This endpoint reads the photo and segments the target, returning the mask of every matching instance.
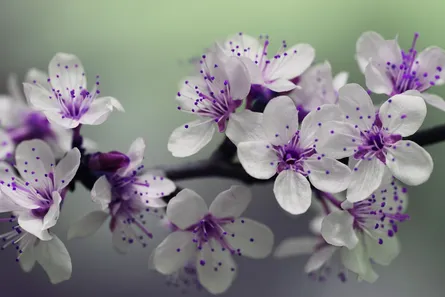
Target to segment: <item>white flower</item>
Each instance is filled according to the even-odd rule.
[[[127,155],[129,159],[129,165],[112,174],[101,176],[95,183],[91,192],[92,200],[100,205],[102,210],[89,213],[71,226],[68,232],[68,238],[83,237],[91,235],[96,232],[109,217],[111,218],[110,228],[113,233],[113,244],[117,251],[124,253],[127,249],[128,245],[137,240],[145,247],[146,245],[142,237],[152,237],[152,235],[145,226],[145,220],[143,212],[152,212],[157,213],[159,208],[165,207],[166,204],[161,198],[170,194],[177,188],[172,181],[161,176],[156,176],[151,173],[143,173],[139,172],[145,167],[142,165],[145,148],[145,144],[142,138],[138,138],[132,144]]]
[[[179,103],[179,110],[194,114],[199,118],[175,129],[170,137],[168,144],[168,149],[175,157],[186,157],[196,153],[209,143],[215,132],[216,126],[220,132],[226,132],[227,136],[234,142],[240,141],[233,136],[233,126],[248,129],[245,123],[246,119],[255,119],[259,117],[249,110],[245,110],[239,113],[235,113],[236,109],[240,106],[250,90],[250,82],[247,70],[238,58],[230,58],[223,62],[216,55],[212,53],[207,55],[203,55],[201,61],[201,75],[189,78],[185,81],[177,95],[176,99]]]
[[[5,212],[14,211],[18,218],[18,223],[22,229],[32,234],[42,240],[50,240],[52,237],[47,230],[56,224],[59,217],[60,209],[60,205],[66,193],[66,188],[75,175],[80,163],[80,151],[76,148],[72,149],[57,165],[53,153],[48,145],[41,140],[32,140],[22,142],[17,146],[15,157],[16,163],[16,167],[22,177],[18,177],[10,166],[5,163],[2,164],[0,170],[0,188],[5,197],[0,208],[1,212]]]
[[[231,255],[237,254],[253,258],[263,258],[269,255],[273,246],[273,233],[268,227],[255,221],[240,216],[247,207],[251,199],[251,194],[247,188],[233,185],[230,189],[219,194],[208,209],[204,200],[196,193],[188,189],[183,190],[169,202],[166,212],[168,219],[179,228],[167,236],[163,242],[155,249],[152,260],[156,270],[162,274],[169,275],[181,269],[191,260],[195,261],[197,269],[199,283],[213,294],[223,293],[228,289],[236,275],[236,264]]]
[[[0,126],[5,130],[0,130],[0,161],[12,157],[16,145],[25,140],[41,139],[48,143],[55,155],[56,159],[62,158],[71,148],[73,134],[73,130],[68,130],[58,125],[51,124],[43,113],[35,110],[28,105],[20,89],[15,75],[11,75],[8,80],[8,88],[9,96],[0,96]],[[26,76],[26,82],[37,82],[42,85],[46,83],[46,75],[35,69],[31,69]],[[88,151],[94,150],[97,146],[92,140],[84,138],[83,147]]]
[[[297,88],[291,91],[288,96],[293,100],[300,112],[300,114],[306,114],[324,104],[336,104],[338,101],[338,90],[347,83],[348,73],[344,72],[339,72],[333,79],[330,62],[327,61],[313,66],[303,73],[298,79],[297,85],[302,88]]]
[[[398,228],[397,223],[407,220],[409,216],[402,213],[406,210],[407,200],[406,189],[393,179],[389,184],[387,183],[382,186],[367,199],[356,203],[351,203],[347,201],[342,203],[342,209],[332,212],[326,216],[322,223],[321,234],[326,241],[332,245],[346,247],[341,249],[341,256],[343,265],[350,270],[358,274],[359,278],[371,282],[376,280],[378,276],[374,271],[372,267],[371,262],[387,266],[396,258],[400,251],[400,245],[396,235]]]
[[[351,184],[347,192],[347,199],[352,202],[357,202],[364,199],[379,187],[382,181],[386,168],[398,179],[409,185],[419,185],[428,179],[433,169],[433,160],[427,151],[412,141],[402,140],[402,138],[413,134],[419,129],[426,115],[426,106],[422,98],[416,96],[396,95],[387,100],[376,112],[369,95],[358,84],[348,84],[339,90],[339,106],[343,113],[344,121],[325,121],[321,127],[319,137],[320,141],[317,145],[318,152],[323,153],[327,156],[336,158],[351,157],[349,163],[352,170]]]
[[[252,84],[261,85],[275,92],[283,92],[292,90],[297,87],[291,80],[301,75],[311,64],[315,57],[315,50],[308,44],[298,44],[288,49],[285,41],[282,42],[282,46],[274,56],[269,60],[268,53],[269,41],[268,37],[257,39],[245,34],[240,33],[227,39],[222,47],[225,54],[240,57],[248,69],[251,77]]]
[[[321,193],[320,199],[324,200],[324,210],[320,208],[318,216],[312,220],[310,228],[314,236],[288,238],[279,244],[274,253],[274,257],[281,258],[304,255],[311,255],[305,267],[305,272],[318,280],[322,281],[327,278],[334,268],[339,279],[344,282],[348,277],[348,270],[358,274],[359,280],[364,280],[368,282],[374,282],[378,276],[374,271],[371,265],[371,261],[381,265],[389,265],[398,254],[400,250],[398,241],[394,234],[398,231],[397,222],[406,220],[408,216],[401,214],[406,210],[407,202],[406,189],[399,183],[393,179],[383,185],[366,200],[352,205],[347,202],[342,203],[345,207],[349,205],[349,209],[343,210],[340,205],[340,201],[328,193]]]
[[[90,92],[88,91],[86,78],[83,67],[80,60],[74,55],[63,53],[57,53],[49,63],[49,77],[46,84],[36,79],[33,84],[28,83],[24,83],[24,87],[25,95],[29,103],[37,110],[42,111],[51,123],[57,124],[67,129],[74,128],[81,124],[92,125],[96,125],[103,124],[115,107],[118,111],[123,111],[123,107],[115,98],[109,97],[104,97],[98,98],[100,91],[98,88],[100,81],[96,81],[94,89]]]
[[[298,128],[299,124],[298,111],[290,98],[285,96],[281,96],[271,100],[265,108],[263,120],[261,124],[263,131],[263,137],[238,143],[238,159],[248,174],[259,179],[268,179],[278,173],[274,186],[274,193],[278,202],[283,209],[292,214],[300,214],[306,212],[311,203],[311,188],[308,177],[314,187],[320,190],[335,193],[345,190],[349,184],[350,168],[336,160],[317,153],[316,144],[318,140],[315,136],[315,132],[319,129],[320,122],[329,118],[333,120],[340,117],[339,108],[333,105],[325,105],[316,109],[307,115],[302,122],[300,130]]]
[[[445,51],[439,47],[433,46],[427,48],[418,54],[415,48],[419,34],[415,33],[413,42],[410,49],[406,51],[401,50],[396,39],[392,40],[385,40],[382,36],[375,32],[365,32],[359,38],[356,45],[356,58],[360,67],[366,78],[366,85],[372,92],[380,94],[383,93],[392,96],[396,94],[412,94],[421,96],[428,104],[445,111],[445,101],[440,97],[436,95],[426,93],[431,87],[441,85],[445,82],[442,72],[445,66]]]

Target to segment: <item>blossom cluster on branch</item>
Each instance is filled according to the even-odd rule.
[[[68,239],[91,236],[108,220],[113,245],[118,252],[125,253],[130,245],[137,243],[144,247],[153,236],[152,228],[164,228],[171,233],[151,252],[149,267],[167,276],[168,283],[183,289],[206,290],[214,294],[223,293],[229,288],[237,273],[236,256],[258,259],[272,255],[279,258],[301,255],[310,255],[304,271],[320,282],[334,272],[342,282],[354,275],[360,280],[375,282],[378,277],[372,264],[389,265],[399,254],[400,244],[396,236],[399,224],[407,219],[407,186],[417,186],[427,181],[434,170],[432,157],[422,146],[445,140],[445,126],[418,132],[427,114],[427,104],[445,111],[445,100],[428,92],[434,86],[443,84],[442,70],[445,65],[445,51],[437,47],[430,47],[418,53],[416,49],[417,33],[409,50],[402,50],[396,40],[386,40],[376,32],[364,32],[357,41],[355,58],[366,79],[367,90],[355,83],[347,83],[348,73],[342,72],[333,77],[329,62],[313,65],[316,51],[307,43],[289,47],[284,40],[276,54],[270,55],[268,36],[253,37],[240,33],[215,43],[200,58],[195,75],[183,79],[176,97],[178,111],[190,113],[195,119],[173,130],[167,147],[173,156],[183,158],[196,154],[211,141],[215,133],[224,133],[226,138],[209,159],[171,167],[144,168],[145,142],[137,137],[126,153],[116,151],[100,152],[94,142],[82,137],[81,126],[103,124],[114,110],[125,111],[119,101],[112,97],[101,97],[99,75],[89,90],[82,62],[73,54],[59,53],[49,62],[48,74],[35,69],[28,71],[22,91],[13,75],[8,83],[9,95],[0,97],[0,212],[6,214],[0,221],[13,227],[0,236],[4,242],[2,249],[13,245],[17,250],[17,261],[27,273],[39,262],[53,284],[68,280],[72,272],[71,258],[65,246],[52,230],[63,211],[64,201],[78,182],[88,189],[97,208],[75,222],[68,230]],[[242,216],[251,201],[251,191],[245,186],[234,186],[219,194],[208,207],[203,198],[190,189],[181,189],[174,183],[184,179],[218,177],[236,179],[248,185],[261,182],[274,182],[272,195],[284,211],[293,215],[305,214],[311,207],[317,212],[309,227],[314,236],[288,238],[274,248],[274,233],[266,225]],[[389,97],[382,105],[374,105],[371,94],[385,94]],[[162,224],[148,226],[147,217],[158,219]]]

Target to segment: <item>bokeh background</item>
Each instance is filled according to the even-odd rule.
[[[301,42],[311,43],[317,51],[316,61],[330,60],[334,71],[348,70],[351,81],[363,84],[364,80],[354,60],[355,41],[363,31],[376,30],[389,39],[399,34],[401,45],[409,47],[414,32],[421,32],[418,46],[422,48],[434,44],[445,48],[445,2],[441,0],[375,0],[371,1],[329,0],[227,0],[223,1],[193,0],[134,1],[88,0],[65,1],[55,0],[2,0],[0,4],[0,85],[4,94],[7,75],[12,72],[22,77],[30,66],[45,69],[52,56],[59,51],[74,53],[80,57],[90,77],[100,73],[102,93],[119,98],[126,110],[125,114],[114,113],[104,125],[82,129],[85,135],[96,140],[103,151],[115,149],[125,151],[136,137],[143,136],[147,144],[146,165],[177,164],[207,157],[218,144],[218,138],[199,154],[186,160],[173,158],[166,149],[169,132],[190,118],[185,114],[177,112],[174,98],[179,80],[193,69],[188,62],[215,40],[240,31],[253,35],[267,32],[277,45],[285,38],[289,45]],[[353,279],[342,285],[335,277],[325,283],[312,282],[302,271],[306,258],[252,260],[239,258],[239,275],[225,296],[300,296],[311,297],[370,296],[437,297],[444,296],[445,244],[443,224],[445,204],[444,190],[445,160],[445,143],[427,147],[436,162],[432,178],[422,186],[410,189],[410,221],[402,225],[399,235],[404,249],[390,267],[379,267],[380,279],[374,284],[358,283]],[[55,286],[51,285],[42,269],[37,265],[30,274],[24,274],[15,262],[13,250],[1,252],[1,294],[7,296],[133,296],[181,296],[181,291],[166,287],[164,277],[148,270],[149,250],[160,242],[165,234],[161,229],[154,227],[155,238],[146,249],[135,245],[126,256],[119,255],[112,249],[109,230],[104,226],[94,237],[66,242],[66,230],[71,223],[96,207],[90,200],[88,192],[80,186],[67,200],[60,221],[55,231],[67,245],[73,261],[73,274],[71,280]],[[246,215],[268,224],[275,233],[277,243],[286,237],[306,234],[309,215],[292,218],[280,210],[272,195],[271,185],[252,186],[255,197]],[[215,179],[181,181],[180,186],[190,187],[211,201],[215,195],[238,181]],[[430,108],[425,127],[441,123],[445,120],[444,113]],[[436,87],[435,92],[445,97],[445,87]]]

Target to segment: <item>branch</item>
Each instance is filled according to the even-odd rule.
[[[437,126],[419,131],[413,135],[409,137],[406,138],[406,140],[410,140],[417,143],[417,144],[421,146],[425,146],[435,144],[440,142],[445,141],[445,124],[442,124]]]

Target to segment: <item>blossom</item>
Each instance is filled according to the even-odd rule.
[[[331,66],[329,62],[325,61],[326,62],[312,66],[301,75],[295,83],[302,88],[297,88],[291,91],[288,95],[294,102],[299,110],[301,116],[305,115],[311,111],[324,104],[336,104],[338,101],[338,90],[347,83],[348,76],[348,72],[339,72],[333,79]]]
[[[227,39],[222,46],[223,51],[227,55],[238,57],[241,59],[248,69],[253,85],[260,85],[276,92],[282,92],[289,91],[297,87],[291,80],[301,75],[311,64],[315,57],[315,50],[308,44],[297,44],[288,49],[286,41],[283,41],[281,47],[271,60],[268,56],[269,39],[268,36],[262,37],[261,35],[259,39],[240,33]]]
[[[439,47],[433,46],[427,48],[418,54],[416,48],[416,44],[419,34],[415,33],[411,48],[407,51],[401,50],[396,39],[392,40],[385,40],[382,36],[375,32],[364,32],[358,40],[356,47],[357,51],[356,58],[360,68],[365,75],[367,87],[373,92],[379,94],[386,94],[392,96],[396,94],[411,94],[422,97],[427,103],[442,110],[445,110],[445,101],[440,97],[434,94],[427,93],[431,87],[442,85],[445,81],[442,76],[442,71],[445,66],[445,51]]]
[[[21,228],[17,223],[18,219],[16,215],[12,215],[8,218],[0,218],[0,223],[8,223],[13,225],[10,231],[0,235],[0,238],[3,242],[2,250],[9,246],[15,246],[17,253],[16,261],[17,261],[25,272],[30,272],[33,268],[36,262],[40,264],[47,274],[52,284],[56,284],[69,279],[71,277],[72,269],[71,258],[63,242],[54,234],[50,233],[51,239],[49,240],[43,241]],[[4,197],[0,197],[0,199],[5,199]]]
[[[125,166],[118,169],[114,172],[110,172],[101,176],[95,183],[91,192],[91,196],[93,201],[101,205],[101,210],[91,212],[72,225],[68,232],[68,238],[83,237],[88,236],[96,232],[108,218],[111,218],[110,228],[113,233],[112,243],[118,252],[126,252],[128,245],[137,240],[145,247],[144,237],[152,238],[152,234],[145,228],[146,220],[143,213],[153,211],[157,214],[157,209],[167,206],[161,198],[170,194],[174,191],[176,187],[172,181],[161,176],[157,176],[150,173],[142,173],[141,170],[145,168],[142,164],[145,150],[145,144],[142,138],[139,138],[134,141],[126,155],[128,159]]]
[[[399,253],[400,246],[395,234],[398,230],[397,222],[406,220],[408,216],[403,214],[408,202],[405,188],[393,178],[391,180],[382,184],[367,200],[352,204],[345,202],[340,205],[341,201],[345,199],[343,195],[340,201],[328,193],[321,193],[320,199],[325,199],[323,211],[319,206],[318,214],[311,222],[310,229],[315,236],[294,237],[288,238],[279,244],[274,253],[274,257],[279,259],[303,255],[311,255],[305,266],[305,272],[316,279],[321,281],[325,280],[334,270],[341,281],[347,281],[349,271],[356,273],[359,279],[374,283],[378,276],[372,268],[371,261],[381,265],[389,265]],[[349,207],[345,210],[340,206]]]
[[[28,105],[25,98],[20,89],[15,75],[11,75],[8,80],[8,89],[9,95],[0,96],[0,134],[0,161],[12,157],[16,145],[25,140],[40,139],[44,140],[51,148],[55,155],[56,159],[60,159],[70,150],[73,136],[73,131],[64,128],[58,125],[51,124],[43,113],[35,110]],[[31,82],[35,81],[45,85],[47,75],[35,69],[31,69],[26,76],[26,81]],[[96,145],[92,140],[85,138],[83,142],[83,147],[88,151],[94,150]]]
[[[21,177],[17,176],[12,168],[7,163],[2,163],[0,170],[0,187],[1,191],[5,197],[2,201],[0,211],[7,212],[13,211],[17,215],[19,227],[42,240],[49,240],[53,238],[47,230],[54,226],[57,222],[60,212],[60,205],[66,193],[68,185],[74,177],[80,164],[80,151],[76,148],[72,149],[57,165],[53,153],[48,145],[41,140],[32,140],[22,142],[17,146],[15,157],[16,163],[16,167]]]
[[[236,274],[236,264],[231,255],[242,255],[252,258],[264,258],[271,252],[273,244],[273,233],[267,226],[252,220],[240,216],[247,207],[251,199],[251,194],[247,188],[240,186],[233,186],[229,189],[219,194],[208,209],[205,202],[198,194],[188,189],[183,190],[169,202],[166,213],[169,221],[177,226],[177,230],[168,235],[164,240],[155,250],[152,256],[154,268],[159,272],[165,275],[170,275],[181,269],[190,261],[194,261],[196,264],[199,283],[211,293],[216,294],[225,292],[231,284]]]
[[[74,128],[81,124],[94,125],[102,124],[113,110],[115,108],[120,111],[125,111],[117,99],[110,97],[99,97],[100,91],[98,88],[99,84],[98,77],[94,88],[90,93],[87,88],[87,83],[84,69],[79,58],[73,55],[64,53],[57,53],[49,63],[49,77],[44,84],[37,79],[30,83],[24,83],[24,90],[26,98],[32,107],[43,112],[50,122],[61,126],[67,129]]]
[[[433,160],[427,151],[412,141],[401,139],[415,133],[421,125],[426,115],[426,106],[422,98],[415,96],[410,96],[402,94],[395,95],[382,104],[376,113],[369,94],[357,84],[348,84],[339,90],[339,106],[343,113],[343,121],[325,121],[319,131],[319,141],[316,149],[327,156],[337,158],[350,157],[349,164],[352,169],[351,184],[347,191],[347,199],[352,202],[357,202],[365,198],[378,188],[387,169],[398,179],[409,185],[420,185],[428,179],[433,169]]]
[[[259,137],[245,141],[238,144],[238,157],[243,167],[249,175],[259,179],[268,179],[278,173],[273,189],[276,199],[283,209],[292,214],[300,214],[306,212],[311,203],[311,186],[307,178],[311,181],[312,185],[319,190],[335,193],[345,190],[349,184],[350,168],[336,160],[318,153],[317,148],[318,140],[315,136],[315,132],[320,128],[321,122],[329,118],[335,119],[341,115],[338,109],[335,105],[325,105],[318,108],[305,117],[299,130],[299,116],[298,111],[290,98],[285,96],[281,96],[271,100],[265,108],[263,120],[261,124],[264,134]]]
[[[406,209],[407,201],[406,188],[404,188],[393,179],[390,183],[387,183],[382,186],[365,200],[359,202],[353,203],[346,201],[341,204],[341,209],[332,212],[326,216],[322,223],[321,233],[326,242],[336,246],[346,247],[341,249],[342,264],[350,270],[358,274],[359,278],[371,282],[375,281],[378,276],[374,271],[372,267],[371,262],[387,266],[396,258],[400,251],[400,244],[396,236],[398,229],[398,223],[406,220],[410,217],[402,212]]]
[[[176,99],[179,104],[178,110],[194,114],[198,117],[198,119],[181,126],[174,130],[170,137],[168,144],[168,149],[175,157],[186,157],[196,153],[209,143],[215,132],[215,127],[221,132],[225,132],[228,137],[235,142],[239,141],[232,133],[233,127],[241,127],[247,130],[246,123],[246,119],[255,119],[259,116],[248,110],[245,110],[239,113],[235,113],[236,109],[240,106],[250,90],[250,81],[248,73],[244,66],[238,58],[231,58],[224,62],[219,59],[216,54],[211,53],[203,56],[200,62],[201,67],[200,76],[191,77],[186,79],[177,95]]]

